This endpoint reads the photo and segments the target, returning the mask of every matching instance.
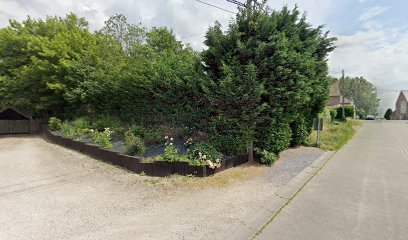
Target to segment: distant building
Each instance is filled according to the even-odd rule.
[[[408,90],[404,90],[400,92],[400,93],[395,104],[395,110],[392,115],[392,119],[395,120],[408,120],[408,116],[407,112],[408,106]]]
[[[326,106],[329,108],[334,108],[342,106],[343,102],[343,98],[344,100],[344,104],[346,105],[350,105],[354,106],[354,101],[347,98],[342,95],[340,91],[339,83],[340,82],[336,81],[330,86],[330,95],[328,103]]]

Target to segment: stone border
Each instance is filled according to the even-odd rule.
[[[97,159],[122,167],[139,174],[143,172],[149,176],[164,177],[176,174],[185,176],[188,175],[193,175],[199,177],[207,177],[230,168],[238,166],[244,163],[248,162],[249,155],[248,153],[241,155],[232,157],[222,160],[221,167],[216,169],[211,169],[207,166],[193,166],[186,162],[171,162],[163,161],[151,163],[143,163],[141,158],[125,155],[92,145],[59,136],[52,133],[47,129],[43,129],[43,134],[46,138],[54,143],[62,146],[85,154]]]

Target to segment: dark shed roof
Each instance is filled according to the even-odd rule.
[[[6,108],[0,112],[0,120],[28,120],[32,119],[30,117],[26,115],[21,113],[15,109],[11,108]]]

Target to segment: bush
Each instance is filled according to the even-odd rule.
[[[122,128],[123,124],[118,118],[113,116],[107,115],[98,115],[100,116],[96,116],[90,117],[88,121],[92,123],[90,127],[99,131],[104,131],[106,127],[112,130],[115,131],[120,128]]]
[[[392,109],[389,108],[389,110],[388,108],[385,114],[384,117],[386,120],[391,120],[392,115],[393,113]]]
[[[64,121],[60,126],[61,126],[61,130],[63,137],[72,138],[75,136],[75,131],[74,129],[68,121]]]
[[[360,108],[358,109],[357,110],[357,115],[359,118],[360,119],[365,119],[367,116],[367,114],[365,110]]]
[[[252,138],[251,134],[241,129],[230,129],[225,132],[220,131],[216,132],[213,132],[210,139],[211,143],[215,148],[220,150],[220,151],[228,156],[243,154],[246,150],[249,145]]]
[[[140,136],[135,135],[131,132],[127,132],[125,135],[125,145],[127,149],[127,154],[134,156],[135,155],[142,155],[145,151],[145,146],[143,141],[140,137]]]
[[[337,109],[333,108],[334,109],[330,109],[330,112],[331,122],[335,120],[337,117]]]
[[[275,122],[259,136],[260,141],[259,143],[259,147],[268,151],[268,152],[279,153],[284,150],[288,148],[290,145],[292,137],[292,130],[289,125],[288,123],[280,122]]]
[[[292,130],[292,133],[291,146],[296,146],[305,143],[312,129],[312,125],[307,123],[305,119],[301,117],[297,117],[299,118],[295,118],[294,122],[291,123],[290,126]]]
[[[133,125],[129,130],[127,133],[128,134],[130,134],[134,136],[138,136],[142,138],[145,136],[146,129],[142,126],[137,125]]]
[[[163,160],[171,162],[174,162],[179,161],[180,157],[178,149],[172,144],[170,144],[166,146],[164,151]]]
[[[345,111],[345,117],[347,118],[349,117],[354,118],[355,114],[355,111],[354,106],[351,106],[349,105],[344,107]],[[335,109],[338,111],[337,112],[336,119],[340,120],[344,120],[343,117],[343,107],[339,107]]]
[[[191,164],[194,165],[206,164],[205,160],[210,160],[212,163],[217,164],[220,166],[221,161],[223,157],[222,153],[221,153],[212,145],[208,143],[204,142],[200,142],[196,144],[195,144],[189,153],[188,157],[189,159]]]
[[[52,131],[57,131],[61,129],[62,121],[59,119],[55,117],[51,117],[48,122],[49,129]]]
[[[278,158],[278,157],[275,153],[264,150],[263,150],[256,148],[255,150],[255,154],[259,156],[260,160],[261,163],[263,164],[270,165],[274,163]]]
[[[159,129],[149,129],[144,132],[144,141],[148,144],[161,144],[164,138],[163,135],[164,135],[162,131]]]
[[[335,119],[333,118],[332,118],[331,114],[331,110],[327,108],[323,108],[325,109],[319,114],[319,118],[322,118],[323,119],[325,123],[330,123],[332,119]],[[337,113],[337,111],[334,112]]]
[[[94,143],[98,144],[102,147],[108,149],[112,147],[111,138],[112,130],[111,132],[109,128],[104,128],[106,129],[102,132],[97,131],[99,130],[92,130],[94,129],[89,130],[89,133],[91,138]]]
[[[87,118],[85,118],[90,124],[89,128],[91,128],[100,132],[102,132],[106,129],[104,128],[108,128],[112,131],[111,136],[112,139],[123,139],[125,133],[127,129],[125,128],[123,123],[117,117],[108,115],[97,115],[99,116],[94,116]]]

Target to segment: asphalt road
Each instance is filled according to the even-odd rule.
[[[304,239],[309,240],[372,239],[408,239],[408,123],[404,121],[371,121],[364,124],[357,134],[347,145],[334,155],[324,167],[280,213],[266,227],[255,239],[272,239],[285,240]]]

